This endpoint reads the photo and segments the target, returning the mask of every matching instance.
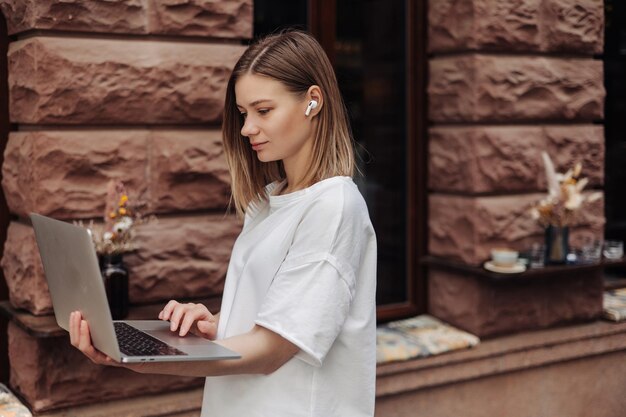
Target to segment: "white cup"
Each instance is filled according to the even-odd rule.
[[[623,241],[611,240],[607,240],[604,242],[603,253],[604,257],[608,259],[613,260],[621,259],[624,255],[624,245]]]
[[[505,267],[511,267],[516,264],[519,254],[518,252],[511,249],[505,248],[497,248],[491,250],[492,261],[496,266]]]

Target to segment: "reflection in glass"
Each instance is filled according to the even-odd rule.
[[[350,115],[354,136],[359,145],[358,150],[359,168],[364,174],[364,179],[358,179],[358,185],[367,202],[373,224],[377,233],[379,254],[378,273],[378,305],[407,301],[407,235],[406,164],[407,152],[406,87],[405,2],[396,0],[343,0],[337,2],[337,26],[335,52],[335,66],[340,87]]]
[[[605,124],[605,202],[606,220],[605,237],[611,239],[626,240],[626,195],[623,191],[626,180],[626,171],[623,166],[626,159],[626,101],[626,48],[626,3],[622,0],[605,0],[605,7],[606,19],[604,61],[604,72],[606,92],[604,126]]]
[[[306,30],[307,18],[307,6],[308,2],[304,0],[277,1],[273,0],[254,0],[254,37],[255,39],[265,35],[271,34],[288,27],[293,27]]]

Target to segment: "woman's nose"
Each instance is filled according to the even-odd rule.
[[[259,128],[249,119],[251,118],[247,118],[244,123],[241,130],[241,135],[247,137],[254,136],[254,135],[259,133]]]

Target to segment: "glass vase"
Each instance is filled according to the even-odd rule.
[[[569,227],[566,226],[562,227],[549,225],[545,231],[545,263],[548,265],[554,265],[565,264],[567,260],[567,256],[569,252]]]
[[[100,266],[111,314],[114,320],[119,320],[127,317],[129,308],[129,290],[128,271],[123,262],[122,254],[113,254],[109,255],[100,255]]]

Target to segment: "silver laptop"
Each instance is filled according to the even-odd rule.
[[[149,361],[196,361],[240,358],[240,355],[206,339],[191,334],[181,337],[169,330],[169,323],[161,320],[137,320],[113,321],[111,315],[94,245],[87,229],[32,213],[30,217],[33,224],[42,261],[52,300],[56,321],[61,328],[69,331],[69,316],[72,311],[80,311],[85,319],[89,322],[92,342],[95,347],[116,361],[127,363]]]

